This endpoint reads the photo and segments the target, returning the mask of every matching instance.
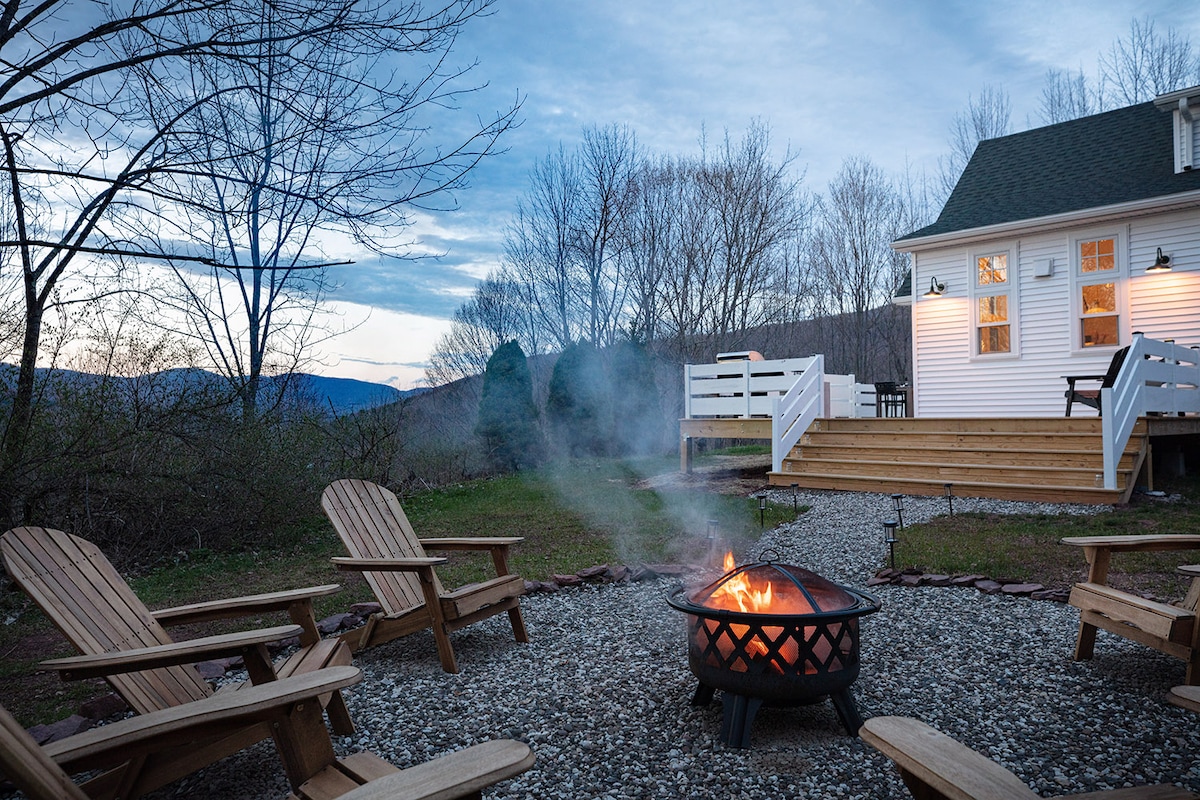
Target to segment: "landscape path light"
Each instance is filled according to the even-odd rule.
[[[893,519],[883,522],[885,544],[887,544],[889,549],[889,566],[895,570],[895,560],[894,547],[897,542],[896,533],[898,522]]]
[[[767,497],[766,493],[762,493],[757,496],[759,501],[760,521],[760,528],[765,527],[765,514]]]
[[[902,530],[904,528],[903,515],[903,495],[898,493],[890,495],[891,497],[898,521],[899,526]]]
[[[944,494],[947,500],[949,508],[949,515],[954,516],[953,503],[952,483],[944,483]]]

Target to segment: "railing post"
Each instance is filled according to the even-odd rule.
[[[743,418],[751,415],[750,401],[751,397],[750,374],[750,361],[741,361],[742,377],[742,395],[744,404],[740,414]]]
[[[684,371],[685,403],[684,414],[684,418],[688,419],[692,418],[692,391],[691,380],[692,364],[684,364]]]
[[[1116,488],[1116,467],[1118,459],[1116,452],[1115,434],[1117,411],[1113,406],[1113,399],[1114,393],[1112,388],[1101,388],[1100,393],[1100,405],[1102,409],[1107,409],[1109,413],[1102,415],[1102,433],[1104,481],[1104,487],[1111,490]]]

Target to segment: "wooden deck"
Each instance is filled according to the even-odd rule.
[[[1118,489],[1104,490],[1101,420],[1095,416],[1063,418],[916,418],[820,419],[813,423],[783,463],[782,471],[768,473],[771,485],[918,495],[943,495],[949,482],[955,495],[1019,500],[1111,504],[1127,501],[1136,485],[1153,487],[1150,453],[1152,442],[1160,438],[1200,434],[1200,418],[1159,416],[1140,418],[1118,466]],[[698,438],[735,438],[771,440],[770,418],[681,419],[681,470],[689,470],[691,445]]]

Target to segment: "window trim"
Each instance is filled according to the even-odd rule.
[[[968,251],[968,270],[970,293],[969,326],[970,330],[970,360],[975,361],[986,361],[1016,359],[1020,357],[1019,314],[1019,265],[1016,258],[1017,247],[1014,243],[1001,246],[975,248]],[[990,327],[981,325],[979,317],[979,300],[984,297],[1006,295],[1008,302],[1009,348],[1008,352],[980,353],[979,340],[981,327]],[[996,284],[981,285],[978,280],[978,259],[998,255],[1006,256],[1007,278],[1002,291],[995,291]]]
[[[1068,239],[1070,274],[1070,354],[1077,355],[1100,353],[1112,354],[1131,339],[1128,298],[1128,254],[1127,238],[1124,229],[1111,227],[1079,231],[1070,235]],[[1089,284],[1114,283],[1117,323],[1117,342],[1111,345],[1084,346],[1082,334],[1082,287]],[[1111,273],[1082,273],[1081,243],[1109,238],[1114,240],[1115,268]]]

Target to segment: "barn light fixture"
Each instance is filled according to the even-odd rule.
[[[1146,273],[1171,271],[1170,260],[1170,256],[1163,253],[1162,248],[1158,246],[1156,257],[1154,264],[1147,268]]]
[[[926,298],[932,298],[942,296],[946,289],[945,284],[938,282],[936,276],[932,276],[929,290],[923,295]]]

